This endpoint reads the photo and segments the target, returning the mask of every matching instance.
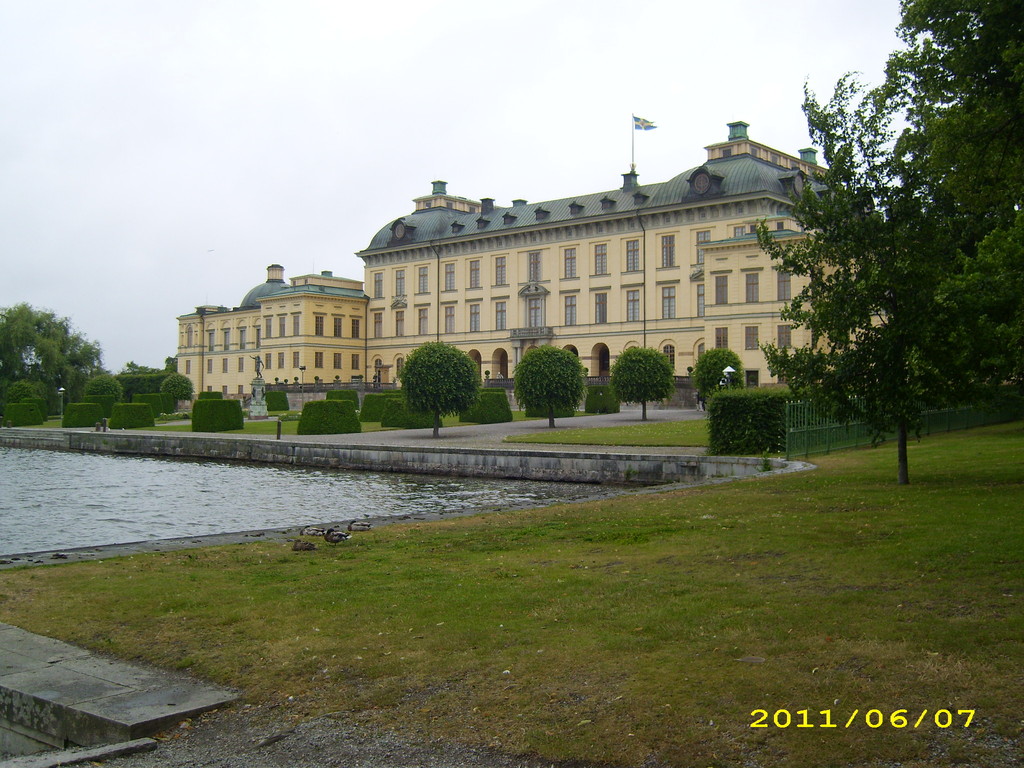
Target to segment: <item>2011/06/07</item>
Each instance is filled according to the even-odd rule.
[[[779,709],[772,713],[763,709],[755,709],[749,714],[756,719],[749,726],[753,728],[765,728],[774,727],[782,729],[790,727],[805,728],[836,728],[840,726],[832,721],[832,709],[816,711],[820,718],[817,722],[811,722],[814,715],[813,710],[803,709],[791,713],[788,709]],[[912,715],[908,716],[909,710],[903,709],[892,711],[888,716],[878,708],[864,711],[864,723],[871,728],[879,728],[887,724],[894,728],[930,726],[933,722],[938,728],[948,728],[956,726],[954,713],[947,709],[935,710],[930,720],[925,721],[930,711],[926,709],[914,720]],[[969,727],[974,718],[975,710],[957,709],[956,716],[967,716],[961,725],[965,728]],[[857,723],[861,710],[855,709],[842,727],[849,728]]]

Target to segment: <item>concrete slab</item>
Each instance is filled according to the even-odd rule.
[[[6,728],[12,743],[24,741],[23,736],[38,743],[38,750],[51,746],[88,746],[113,742],[124,742],[152,735],[174,723],[234,701],[238,695],[233,691],[203,684],[180,674],[138,666],[103,657],[62,642],[30,633],[9,625],[0,624],[0,728]]]
[[[53,751],[42,754],[19,756],[0,761],[0,768],[56,768],[60,766],[78,765],[83,763],[109,760],[116,757],[154,750],[157,746],[157,741],[148,738],[135,740],[129,742],[92,747]]]

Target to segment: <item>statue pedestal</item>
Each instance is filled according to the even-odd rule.
[[[265,382],[260,376],[252,380],[252,396],[249,409],[249,416],[250,420],[264,420],[268,418],[268,412],[265,397]]]

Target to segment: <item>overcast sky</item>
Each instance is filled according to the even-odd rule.
[[[658,129],[635,134],[640,183],[662,182],[705,160],[704,146],[727,139],[726,122],[747,121],[751,138],[792,153],[810,144],[801,105],[804,82],[825,99],[842,73],[857,70],[870,85],[880,83],[886,55],[897,47],[898,0],[804,0],[704,2],[685,0],[519,0],[509,4],[328,0],[0,0],[0,308],[23,302],[69,317],[77,330],[103,347],[105,366],[116,373],[128,360],[158,367],[177,350],[176,317],[206,303],[235,306],[273,263],[284,265],[287,277],[323,270],[362,280],[361,251],[379,228],[412,210],[412,198],[429,193],[432,179],[446,179],[451,194],[509,205],[514,197],[537,201],[614,189],[629,167],[632,113],[654,121]]]

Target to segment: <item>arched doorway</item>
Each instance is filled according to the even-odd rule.
[[[666,342],[662,344],[662,351],[669,361],[672,366],[672,370],[676,371],[676,348],[674,344],[670,342]]]
[[[373,383],[378,384],[388,383],[388,369],[380,358],[375,358],[373,364],[374,370],[373,379]]]
[[[508,359],[508,353],[502,347],[493,352],[491,363],[491,373],[493,378],[509,378]]]
[[[594,346],[591,353],[592,366],[591,367],[591,373],[593,376],[606,377],[610,375],[610,353],[608,347],[602,343]]]
[[[573,345],[567,345],[562,349],[569,351],[573,354],[578,358],[579,356],[579,352],[577,348]]]
[[[468,352],[468,355],[475,365],[476,365],[478,376],[482,378],[483,376],[482,356],[478,350],[474,349]]]

